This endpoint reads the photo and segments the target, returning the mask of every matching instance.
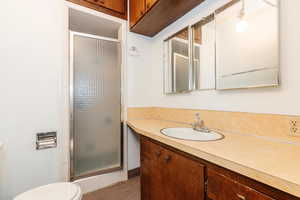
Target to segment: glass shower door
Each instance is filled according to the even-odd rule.
[[[89,176],[120,169],[122,165],[121,124],[121,95],[121,81],[120,58],[120,50],[118,42],[98,39],[74,34],[73,38],[73,122],[72,126],[73,146],[72,166],[71,173],[72,179]]]

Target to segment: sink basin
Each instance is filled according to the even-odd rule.
[[[187,140],[200,141],[214,141],[219,140],[224,138],[225,137],[221,134],[213,131],[208,132],[204,132],[196,131],[191,128],[166,128],[161,130],[161,133],[167,136],[179,139]]]

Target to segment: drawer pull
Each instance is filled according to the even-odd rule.
[[[167,163],[171,160],[171,156],[169,155],[168,155],[164,157],[165,162]]]
[[[242,200],[246,200],[246,197],[242,195],[238,194],[237,193],[237,197]]]

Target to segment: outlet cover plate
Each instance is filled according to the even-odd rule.
[[[300,125],[298,121],[296,120],[290,120],[290,131],[289,131],[291,136],[296,136],[300,137]]]

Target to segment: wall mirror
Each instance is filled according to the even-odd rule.
[[[214,14],[211,14],[192,26],[192,46],[193,52],[192,50],[193,60],[193,71],[194,85],[193,89],[198,90],[204,90],[215,89],[215,25]]]
[[[233,0],[228,4],[215,12],[216,30],[216,77],[217,89],[223,89],[246,88],[272,86],[279,85],[279,11],[278,0]]]
[[[188,92],[195,90],[206,90],[215,89],[219,90],[245,88],[275,86],[279,85],[279,0],[231,0],[229,3],[218,9],[212,14],[202,19],[197,23],[182,30],[168,38],[164,42],[164,90],[166,94]]]
[[[192,66],[190,62],[190,57],[191,53],[190,48],[190,32],[188,27],[187,27],[170,37],[164,41],[164,66],[165,72],[164,70],[165,81],[164,79],[165,85],[165,93],[180,93],[187,92],[192,90]]]
[[[175,93],[180,93],[189,92],[193,90],[202,90],[215,89],[215,27],[214,14],[204,18],[193,26],[187,27],[168,38],[164,42],[164,90],[166,94]]]

